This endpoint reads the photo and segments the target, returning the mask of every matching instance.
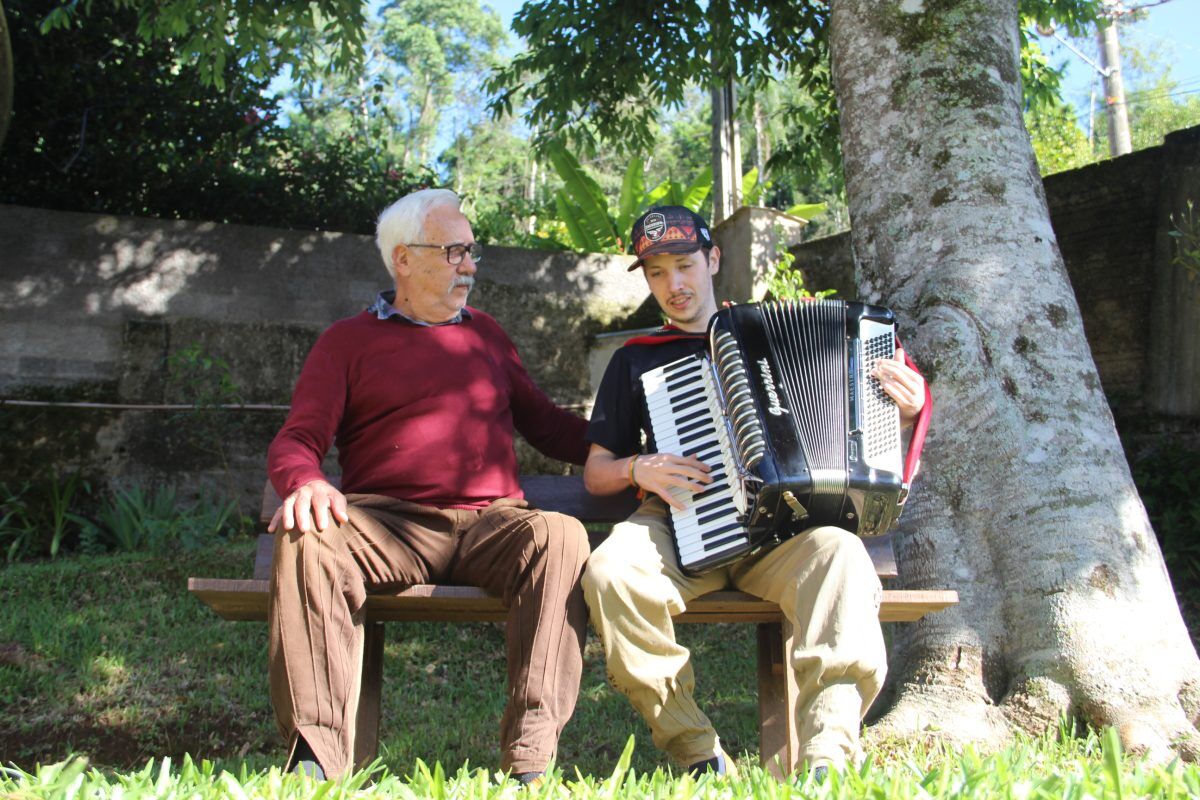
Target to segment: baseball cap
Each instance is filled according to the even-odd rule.
[[[707,221],[688,208],[680,206],[659,206],[651,208],[633,224],[631,238],[637,259],[629,268],[629,272],[643,265],[645,257],[661,253],[682,254],[692,253],[702,248],[710,248],[714,245]]]

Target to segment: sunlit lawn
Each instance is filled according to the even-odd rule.
[[[1104,798],[1200,796],[1200,772],[1188,765],[1154,766],[1122,758],[1112,736],[1076,738],[1055,735],[1015,743],[994,754],[954,751],[935,743],[900,743],[875,749],[863,767],[816,785],[800,775],[781,785],[758,767],[753,628],[749,626],[680,626],[680,638],[694,650],[701,703],[715,720],[727,749],[738,756],[739,776],[695,781],[670,769],[627,702],[607,687],[598,646],[590,639],[579,707],[561,742],[559,763],[544,786],[524,794],[495,771],[504,671],[503,631],[495,624],[398,624],[389,626],[380,760],[374,769],[337,784],[316,784],[278,771],[282,750],[267,698],[265,625],[223,622],[185,592],[188,575],[246,576],[250,570],[253,542],[244,539],[196,554],[162,557],[135,555],[77,558],[0,568],[0,764],[10,765],[0,780],[0,797],[306,797],[311,795],[421,797],[924,797]]]

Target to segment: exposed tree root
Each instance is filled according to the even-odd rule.
[[[979,695],[943,685],[932,685],[920,688],[909,687],[890,710],[866,731],[864,742],[867,747],[889,739],[923,738],[940,740],[955,746],[970,744],[994,750],[1007,742],[1011,734],[1011,728],[1004,716],[993,706],[982,700]]]
[[[1115,727],[1124,750],[1158,765],[1178,758],[1188,762],[1200,762],[1200,735],[1182,704],[1165,696],[1160,703],[1125,704],[1115,705],[1110,702],[1075,702],[1065,686],[1043,677],[1026,680],[1009,692],[998,706],[991,703],[981,692],[947,681],[944,669],[939,682],[900,686],[896,704],[866,731],[865,740],[867,747],[893,739],[934,739],[958,746],[969,744],[988,750],[1003,746],[1017,730],[1034,735],[1058,729],[1064,720],[1078,720],[1094,728]]]

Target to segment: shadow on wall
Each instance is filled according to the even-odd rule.
[[[187,385],[169,380],[169,360],[190,348],[226,366],[240,402],[285,405],[311,343],[329,323],[363,310],[390,281],[371,237],[93,215],[0,205],[0,237],[7,245],[0,265],[0,397],[53,401],[87,401],[136,405],[196,403]],[[529,370],[548,393],[560,403],[582,405],[589,399],[587,352],[591,335],[629,326],[647,296],[643,280],[625,269],[628,258],[489,247],[471,303],[497,318],[513,338]],[[24,408],[0,407],[0,421],[8,431],[0,481],[53,470],[77,469],[108,482],[215,479],[208,448],[180,444],[191,436],[178,412],[112,409]],[[249,485],[248,504],[261,486],[266,445],[283,420],[283,412],[230,412],[222,437],[232,469]],[[561,465],[532,458],[522,446],[522,469],[561,469]]]

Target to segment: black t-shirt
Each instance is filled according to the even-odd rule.
[[[645,430],[647,438],[646,452],[656,452],[650,428],[650,421],[640,378],[643,373],[683,357],[701,352],[707,348],[707,336],[702,333],[691,334],[672,329],[641,337],[616,351],[607,368],[598,391],[587,434],[588,441],[604,447],[619,457],[626,457],[641,452],[641,432]],[[654,338],[663,340],[650,343]]]

